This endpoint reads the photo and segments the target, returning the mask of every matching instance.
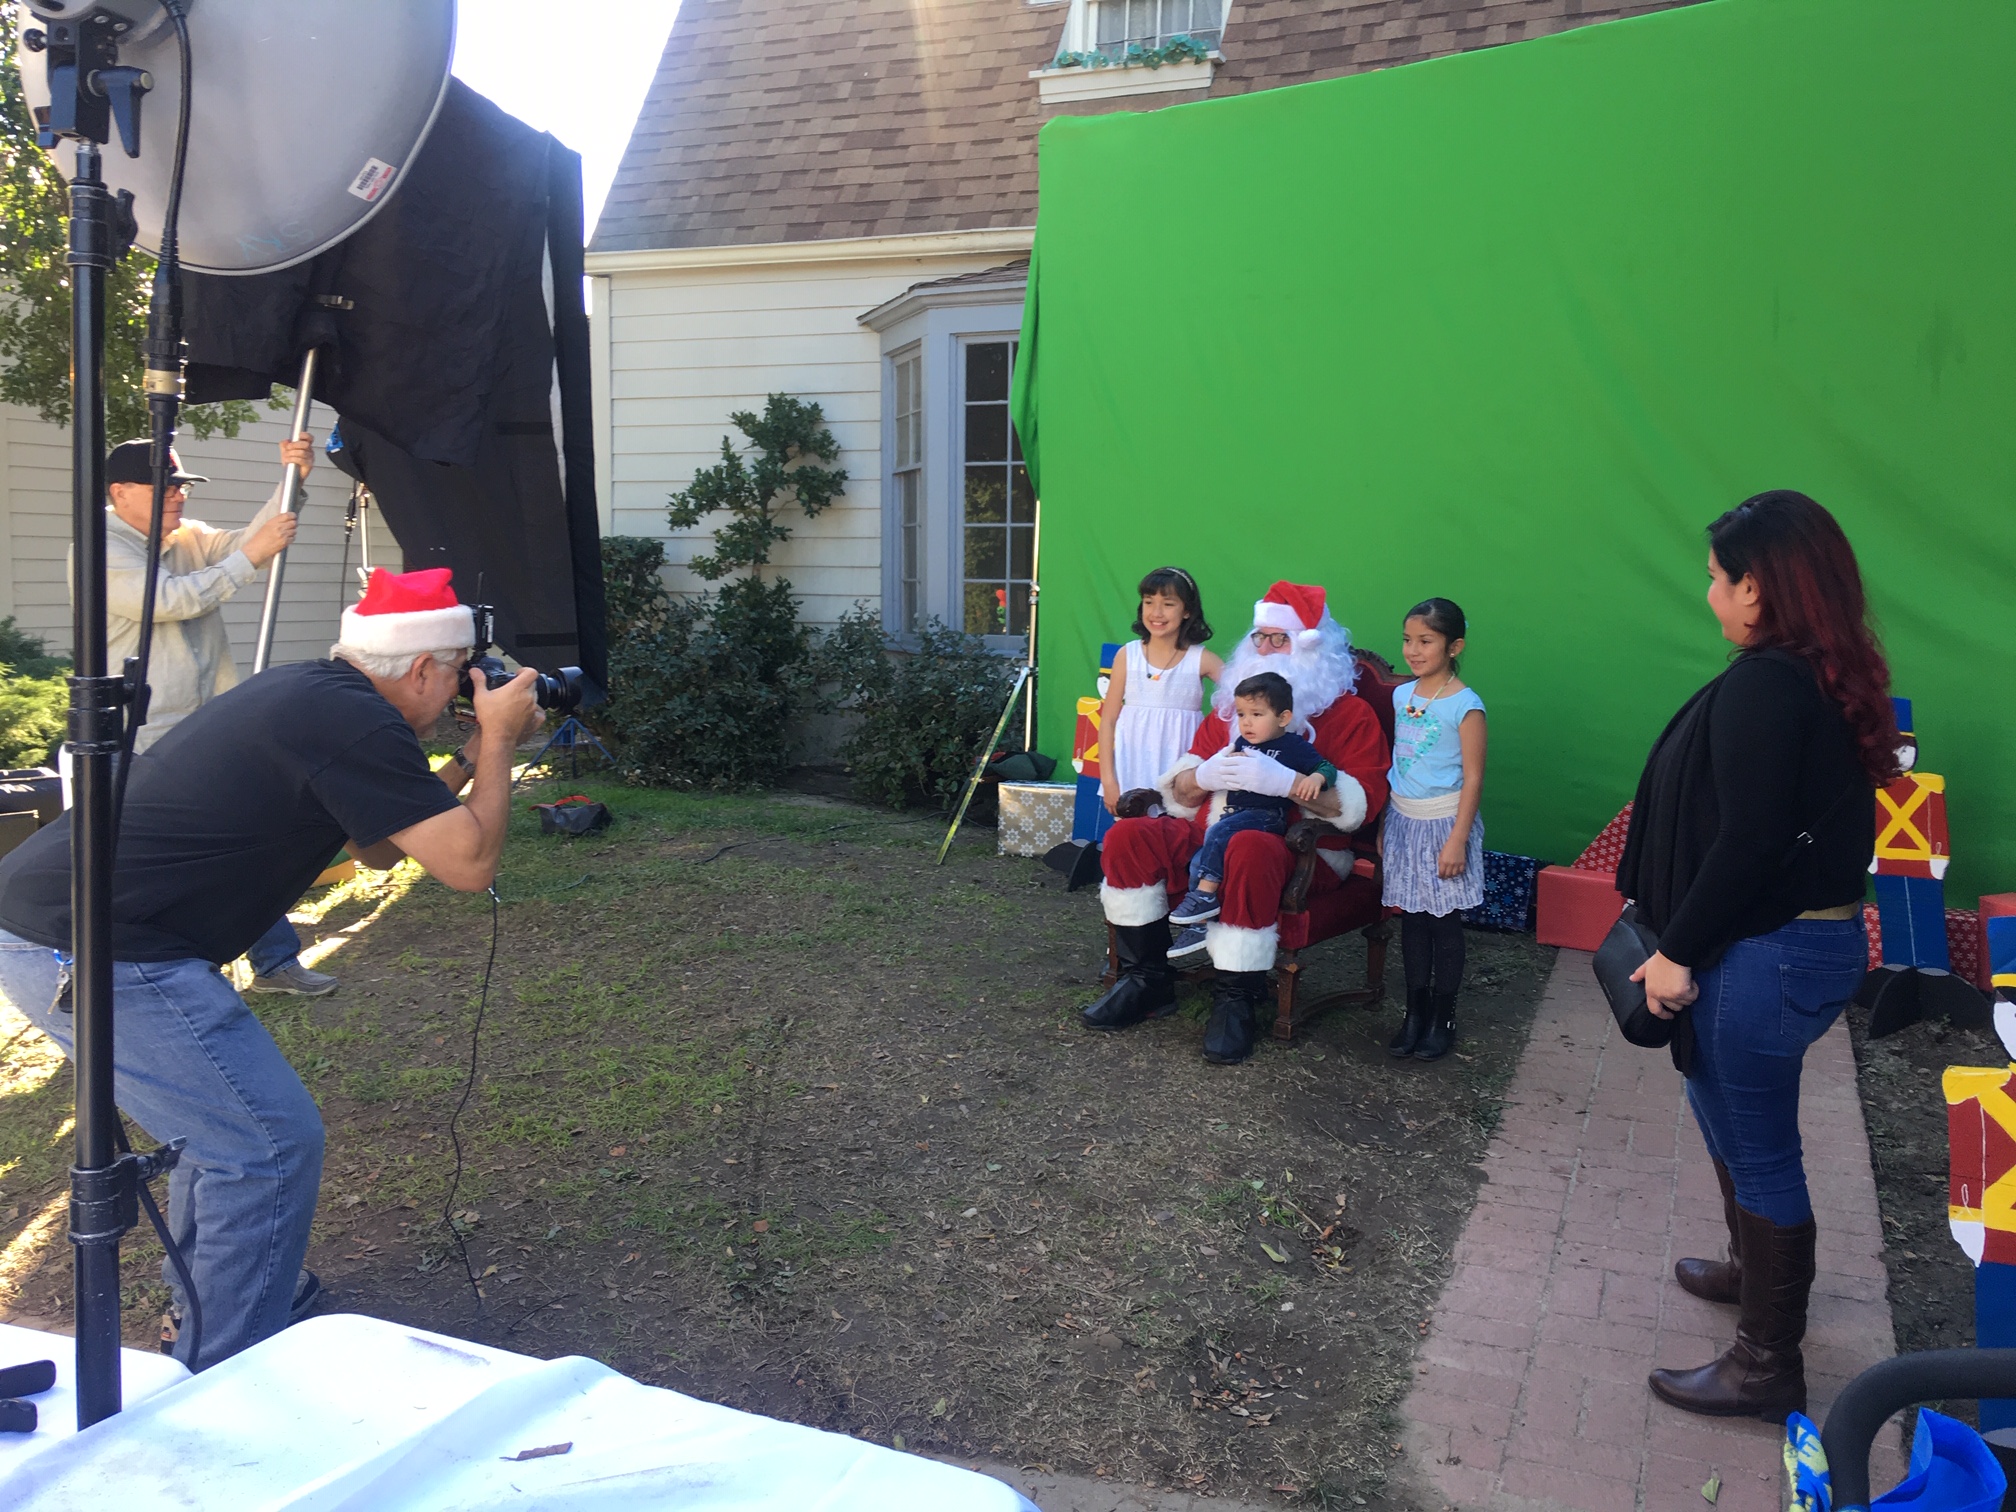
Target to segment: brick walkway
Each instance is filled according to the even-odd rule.
[[[1428,1495],[1460,1509],[1576,1509],[1580,1512],[1708,1512],[1700,1488],[1719,1475],[1718,1512],[1774,1512],[1782,1505],[1781,1430],[1760,1421],[1701,1419],[1657,1402],[1644,1382],[1654,1365],[1689,1367],[1711,1360],[1733,1337],[1734,1309],[1704,1303],[1679,1290],[1670,1269],[1680,1255],[1720,1255],[1726,1236],[1715,1178],[1667,1056],[1634,1048],[1617,1037],[1584,953],[1563,951],[1547,988],[1498,1133],[1484,1162],[1488,1180],[1456,1250],[1456,1266],[1421,1356],[1405,1412],[1411,1469]],[[1847,1379],[1894,1350],[1876,1199],[1846,1025],[1837,1026],[1807,1056],[1801,1112],[1809,1180],[1821,1230],[1805,1357],[1816,1422]],[[1879,1445],[1872,1482],[1880,1490],[1902,1475],[1893,1429]]]

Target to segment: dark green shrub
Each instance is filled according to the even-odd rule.
[[[54,746],[65,737],[67,722],[68,689],[65,677],[70,665],[66,659],[50,655],[43,641],[20,630],[11,616],[0,618],[0,767],[21,767],[45,764]]]
[[[675,598],[661,586],[662,542],[613,536],[604,540],[611,697],[592,717],[598,732],[616,741],[619,766],[634,781],[675,787],[742,788],[775,783],[789,764],[789,721],[805,698],[810,632],[800,624],[788,582],[741,578],[711,593]]]
[[[671,497],[667,519],[674,530],[690,530],[707,517],[728,516],[714,533],[715,550],[688,563],[694,572],[711,583],[744,572],[714,591],[674,598],[663,585],[664,543],[646,538],[606,537],[603,547],[611,698],[591,719],[598,732],[618,743],[617,762],[633,781],[679,787],[744,788],[775,783],[790,765],[790,725],[795,714],[815,706],[809,660],[814,638],[801,622],[788,579],[763,580],[771,548],[791,535],[780,517],[790,506],[813,518],[843,492],[847,473],[827,466],[839,452],[818,404],[772,393],[762,413],[737,412],[730,417],[749,442],[748,461],[725,436],[720,464],[698,471],[692,484]]]
[[[955,803],[1001,713],[1017,669],[1014,663],[988,650],[984,642],[931,620],[919,633],[916,650],[891,653],[876,611],[858,605],[823,641],[814,660],[815,672],[840,708],[857,715],[860,721],[841,749],[859,798],[897,808],[920,803],[947,810]]]

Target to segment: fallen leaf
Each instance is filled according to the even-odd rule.
[[[508,1462],[515,1461],[528,1461],[570,1453],[573,1445],[570,1441],[540,1447],[523,1450],[512,1456],[500,1457]]]
[[[947,1398],[941,1397],[934,1404],[931,1410],[931,1417],[936,1418],[943,1418],[949,1410],[949,1403]]]
[[[609,1152],[611,1157],[621,1157],[627,1154],[627,1145],[618,1145],[611,1148]]]
[[[1712,1473],[1709,1478],[1700,1489],[1701,1496],[1711,1505],[1717,1503],[1722,1483],[1718,1473]]]
[[[729,1165],[738,1165],[742,1162],[737,1158],[731,1157],[723,1157],[723,1163]]]
[[[768,1232],[770,1226],[768,1221],[759,1219],[752,1224],[752,1230],[756,1233],[764,1233]]]
[[[1265,1254],[1272,1260],[1277,1263],[1283,1264],[1287,1263],[1288,1257],[1285,1253],[1268,1243],[1262,1241],[1260,1246]]]

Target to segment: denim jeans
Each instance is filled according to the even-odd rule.
[[[246,955],[255,973],[262,976],[284,967],[297,958],[301,948],[301,941],[289,918],[283,913],[279,920],[247,950]]]
[[[1735,942],[1718,964],[1697,976],[1699,995],[1691,1009],[1696,1045],[1694,1068],[1687,1081],[1688,1098],[1710,1154],[1730,1169],[1740,1207],[1785,1228],[1802,1224],[1813,1216],[1806,1184],[1798,1119],[1803,1054],[1836,1022],[1865,973],[1867,944],[1860,919],[1838,921],[1796,920],[1771,933]]]
[[[1270,809],[1227,809],[1219,819],[1210,824],[1189,865],[1190,884],[1194,888],[1203,879],[1223,882],[1226,850],[1234,835],[1242,832],[1257,831],[1279,835],[1286,834],[1289,818],[1285,811]]]
[[[193,1370],[213,1364],[285,1328],[318,1196],[325,1136],[317,1106],[272,1038],[215,966],[199,959],[156,963],[114,963],[115,1094],[121,1107],[157,1143],[184,1136],[188,1143],[169,1181],[169,1222],[203,1306],[202,1358],[192,1360],[187,1326],[176,1344],[176,1357]],[[57,953],[0,930],[0,997],[72,1054],[73,1016],[53,1006],[59,976]],[[188,1306],[165,1259],[163,1273],[187,1321]]]

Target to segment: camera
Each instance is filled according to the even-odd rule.
[[[488,685],[493,687],[513,676],[500,658],[490,654],[494,641],[495,623],[494,607],[487,605],[473,605],[472,610],[475,621],[475,643],[470,661],[461,676],[458,691],[463,700],[473,700],[475,688],[469,671],[481,669]],[[533,686],[537,704],[541,709],[570,714],[580,706],[584,691],[584,674],[579,667],[562,667],[555,673],[535,673]]]

